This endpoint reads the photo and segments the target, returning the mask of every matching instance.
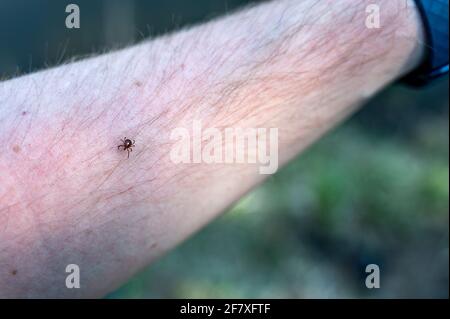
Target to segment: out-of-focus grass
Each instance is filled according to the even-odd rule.
[[[342,127],[322,140],[242,200],[230,211],[175,250],[136,276],[127,284],[109,296],[113,298],[163,297],[178,298],[232,297],[236,298],[275,297],[448,297],[448,175],[448,135],[433,132],[448,132],[448,118],[425,119],[418,127],[412,143],[404,140],[371,136],[353,124]],[[375,291],[365,288],[365,265],[376,262],[381,268],[381,288]]]

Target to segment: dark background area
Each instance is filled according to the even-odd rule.
[[[166,297],[249,297],[287,297],[448,297],[448,177],[448,77],[427,88],[418,90],[396,84],[383,91],[343,125],[331,133],[241,201],[230,211],[183,244],[133,278],[109,298]],[[124,46],[221,15],[254,1],[233,0],[159,1],[81,0],[77,1],[27,0],[1,0],[0,5],[0,78],[4,79],[56,65],[71,59]],[[365,286],[365,266],[370,263],[379,264],[381,271],[381,289],[368,290]],[[78,3],[81,13],[81,29],[65,29],[65,6],[70,3]]]

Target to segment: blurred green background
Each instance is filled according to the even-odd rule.
[[[244,298],[269,297],[273,298],[402,297],[448,298],[449,258],[448,251],[449,173],[448,158],[449,154],[448,77],[425,90],[413,90],[400,85],[391,86],[369,102],[363,109],[238,203],[235,207],[180,246],[137,275],[108,298],[205,298],[209,297]],[[89,0],[77,1],[27,0],[1,0],[0,5],[0,77],[4,79],[58,64],[68,59],[119,47],[215,17],[254,1],[234,0],[161,1]],[[79,4],[81,12],[81,30],[65,29],[65,6],[70,3]],[[365,265],[377,263],[381,270],[381,288],[369,290],[365,286]]]

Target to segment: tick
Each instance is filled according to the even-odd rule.
[[[117,147],[119,150],[122,146],[124,151],[125,149],[128,153],[128,157],[129,159],[129,155],[132,150],[132,149],[135,145],[135,141],[133,140],[127,139],[129,138],[123,137],[125,138],[121,140],[122,142],[122,144],[117,146]]]

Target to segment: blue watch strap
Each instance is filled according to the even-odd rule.
[[[439,77],[448,73],[449,69],[449,0],[415,0],[421,15],[425,31],[426,51],[424,61],[419,67],[404,78],[405,82],[411,85],[418,86],[424,85]]]

